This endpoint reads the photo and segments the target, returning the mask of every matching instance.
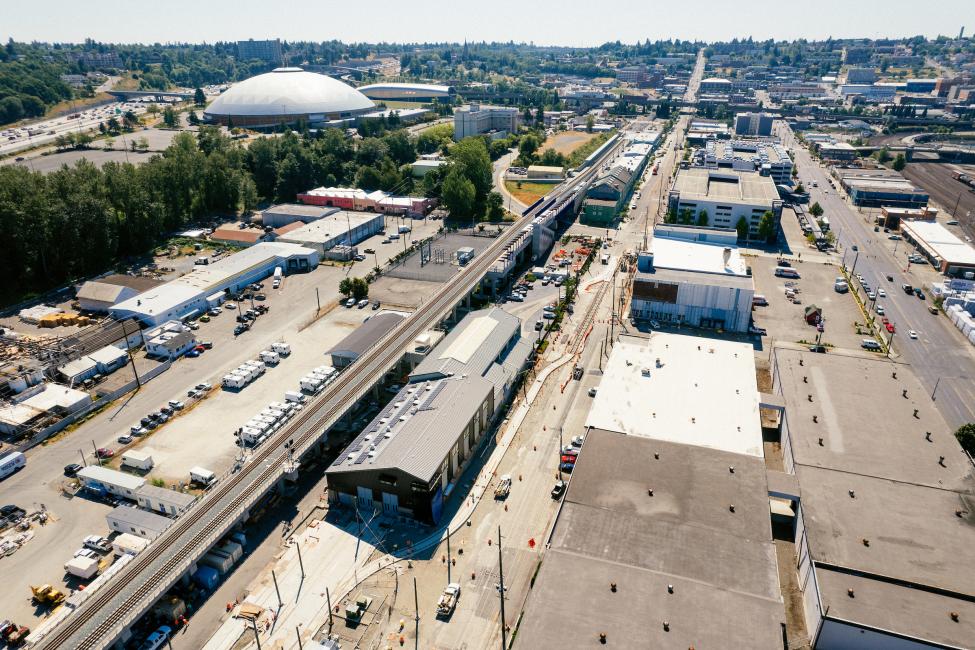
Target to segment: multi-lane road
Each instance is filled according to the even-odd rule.
[[[884,233],[874,233],[872,224],[850,204],[841,189],[830,186],[826,169],[813,159],[784,122],[776,122],[776,129],[785,146],[793,148],[800,178],[809,192],[811,202],[819,202],[838,235],[838,244],[845,252],[845,264],[850,268],[856,259],[856,273],[862,274],[874,289],[883,288],[888,296],[882,300],[887,316],[896,328],[893,344],[894,358],[910,364],[921,382],[934,397],[933,403],[953,428],[975,420],[975,356],[970,345],[944,316],[929,313],[930,299],[923,301],[902,291],[902,284],[921,286],[930,281],[930,267],[908,267],[906,255],[911,249],[903,242],[890,241]],[[917,340],[908,337],[909,329],[918,332]],[[819,187],[811,187],[814,180]],[[894,281],[886,280],[889,274]]]

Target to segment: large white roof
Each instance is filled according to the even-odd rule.
[[[338,80],[319,74],[305,71],[299,68],[277,68],[271,72],[252,77],[234,85],[216,99],[205,111],[207,115],[254,116],[355,113],[373,109],[374,103],[356,89]]]

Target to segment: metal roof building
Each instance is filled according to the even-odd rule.
[[[975,469],[910,368],[883,360],[841,355],[822,355],[778,348],[772,358],[773,389],[782,395],[786,407],[781,436],[785,470],[799,482],[791,499],[796,513],[795,536],[798,577],[802,592],[807,628],[814,647],[925,647],[952,648],[971,647],[975,634],[975,544]]]
[[[553,530],[545,556],[528,597],[518,633],[518,646],[542,650],[600,646],[600,633],[609,647],[644,648],[782,648],[785,616],[778,580],[775,550],[772,541],[764,461],[760,458],[666,441],[645,439],[594,429],[587,434]]]
[[[137,499],[137,491],[145,485],[145,479],[98,465],[89,465],[78,472],[77,477],[85,487],[97,491],[102,491],[134,501]]]
[[[975,248],[955,235],[943,226],[935,222],[908,220],[903,220],[901,224],[901,232],[906,240],[916,245],[919,250],[943,273],[951,275],[960,275],[965,272],[975,270]]]
[[[174,523],[174,520],[136,507],[122,505],[115,508],[106,515],[106,521],[110,529],[121,533],[132,534],[150,541],[155,539]]]
[[[378,101],[386,100],[401,101],[428,102],[437,99],[450,99],[455,93],[454,87],[441,85],[387,82],[362,86],[357,90],[370,99]]]
[[[331,356],[332,366],[338,369],[346,367],[367,352],[400,323],[406,317],[402,314],[393,312],[384,312],[371,317],[329,350],[325,353]]]
[[[388,515],[405,515],[427,523],[439,522],[444,500],[450,495],[465,466],[489,430],[498,408],[508,396],[531,348],[531,342],[520,340],[520,319],[495,308],[469,313],[419,366],[396,396],[336,459],[327,471],[330,501],[370,509],[381,509]]]

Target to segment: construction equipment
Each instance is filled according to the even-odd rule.
[[[31,586],[31,590],[33,595],[32,602],[43,605],[53,606],[60,605],[66,598],[65,594],[59,590],[48,584],[39,587]]]
[[[455,608],[461,592],[461,587],[459,583],[450,583],[445,588],[438,601],[437,608],[437,616],[445,618],[449,617],[453,612]]]
[[[30,633],[30,629],[25,626],[20,626],[5,620],[0,627],[0,636],[8,648],[18,647],[22,645]]]

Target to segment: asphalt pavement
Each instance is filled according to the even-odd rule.
[[[874,288],[884,288],[888,295],[884,304],[888,317],[896,329],[893,342],[893,356],[910,365],[921,382],[931,393],[933,404],[952,427],[975,421],[975,356],[971,347],[943,314],[933,315],[927,309],[932,303],[930,296],[924,301],[903,292],[902,285],[925,286],[935,277],[930,266],[907,265],[905,242],[891,242],[886,234],[873,232],[873,225],[851,205],[841,189],[833,189],[830,185],[826,168],[812,158],[785,123],[777,121],[776,128],[785,145],[793,149],[800,177],[810,194],[810,202],[819,202],[837,234],[838,245],[845,258],[844,263],[866,277]],[[912,329],[918,331],[918,338],[912,341],[906,333]],[[819,187],[813,187],[810,181],[816,181]],[[887,281],[887,275],[891,275],[894,281]]]

